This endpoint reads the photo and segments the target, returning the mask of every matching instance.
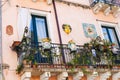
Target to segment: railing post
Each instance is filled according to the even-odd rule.
[[[62,53],[63,63],[65,63],[66,64],[64,51],[63,48],[63,46],[61,44],[62,49],[61,47]]]

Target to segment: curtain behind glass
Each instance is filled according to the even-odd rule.
[[[38,42],[40,42],[42,38],[46,38],[47,37],[46,30],[45,19],[43,18],[38,18],[34,19],[36,20],[36,26],[37,32]]]

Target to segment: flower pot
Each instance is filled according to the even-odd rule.
[[[51,48],[51,43],[49,42],[43,42],[42,45],[44,49],[45,51],[45,49],[48,50]]]
[[[22,64],[23,62],[23,65],[25,65],[27,64],[27,60],[23,60]]]
[[[71,53],[75,53],[77,49],[77,47],[75,43],[71,41],[71,43],[69,40],[68,47],[70,49]]]
[[[66,64],[65,68],[69,68],[68,64],[67,66]]]
[[[38,66],[37,64],[33,64],[32,66],[35,70]]]
[[[54,68],[54,65],[50,65],[50,68]]]
[[[25,63],[24,68],[30,68],[32,66],[30,64],[26,64]]]

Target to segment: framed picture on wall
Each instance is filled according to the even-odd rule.
[[[91,38],[96,38],[97,36],[96,28],[95,28],[94,24],[82,23],[83,28],[85,36]]]

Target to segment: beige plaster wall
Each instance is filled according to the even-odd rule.
[[[19,76],[17,75],[16,74],[16,70],[15,72],[17,65],[17,56],[15,52],[10,49],[12,48],[10,48],[14,40],[15,41],[17,38],[17,33],[16,29],[17,30],[16,26],[17,18],[16,19],[17,15],[17,10],[15,6],[15,5],[17,2],[12,0],[8,0],[2,8],[2,49],[3,59],[3,63],[5,63],[9,65],[10,66],[9,69],[5,69],[4,72],[4,74],[5,80],[19,80]],[[7,35],[6,32],[6,27],[7,25],[11,25],[13,28],[13,35]]]
[[[10,66],[9,69],[5,70],[4,71],[5,80],[18,80],[20,79],[19,75],[16,74],[16,69],[18,62],[17,56],[16,52],[12,51],[10,47],[11,47],[13,42],[17,40],[18,40],[18,32],[19,32],[17,28],[17,22],[18,18],[17,20],[18,14],[18,7],[15,6],[18,5],[21,7],[24,7],[33,8],[41,10],[46,10],[46,11],[48,10],[52,12],[51,14],[52,18],[53,16],[52,21],[55,22],[54,16],[52,8],[52,4],[51,6],[48,6],[46,2],[42,1],[37,2],[39,3],[35,2],[35,3],[30,0],[9,0],[9,1],[5,3],[5,4],[2,8],[2,46],[3,44],[2,48],[3,58],[3,63],[5,63],[9,65]],[[7,25],[11,25],[13,28],[13,35],[10,35],[6,34],[6,27]],[[53,32],[57,33],[56,26],[53,26]],[[52,39],[55,40],[57,41],[55,42],[59,42],[57,35],[56,33],[56,38]],[[56,25],[56,23],[53,23],[53,25]]]
[[[99,26],[99,22],[102,22],[100,21],[95,21],[98,19],[104,21],[106,21],[106,23],[113,22],[113,23],[116,22],[114,23],[120,22],[110,14],[111,15],[106,16],[101,12],[97,14],[94,14],[91,9],[85,9],[80,7],[76,7],[71,5],[71,6],[64,4],[60,3],[56,3],[57,7],[57,12],[59,16],[58,17],[60,25],[60,27],[62,38],[63,43],[67,43],[69,40],[73,39],[77,44],[81,44],[82,45],[86,42],[90,40],[90,38],[85,37],[83,30],[82,23],[85,23],[94,24],[96,28],[97,34],[101,36],[104,35],[100,32],[102,31],[100,24]],[[62,29],[62,25],[65,24],[70,24],[72,29],[72,31],[68,36]]]

